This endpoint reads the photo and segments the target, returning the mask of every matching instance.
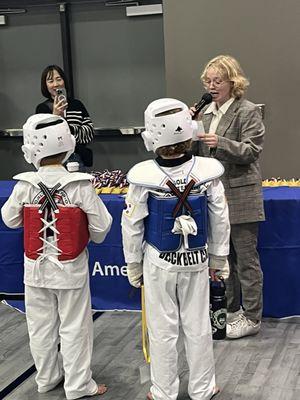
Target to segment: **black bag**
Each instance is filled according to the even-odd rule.
[[[88,167],[92,167],[93,163],[93,151],[84,144],[76,144],[75,151],[80,157],[82,162],[83,162],[84,166]]]

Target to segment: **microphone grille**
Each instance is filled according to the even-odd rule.
[[[202,101],[203,99],[207,105],[208,104],[212,102],[212,95],[209,93],[204,93],[202,97]]]

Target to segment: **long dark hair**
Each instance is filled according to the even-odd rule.
[[[63,70],[59,66],[55,65],[48,65],[43,71],[41,77],[41,91],[43,96],[48,99],[51,99],[51,95],[48,90],[46,81],[47,79],[48,74],[56,70],[64,81],[65,87],[68,96],[68,83],[66,75]]]

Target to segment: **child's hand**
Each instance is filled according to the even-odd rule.
[[[218,271],[219,273],[219,271],[209,268],[209,274],[212,281],[220,281],[220,279],[217,274]]]
[[[227,258],[227,256],[218,256],[210,254],[209,255],[209,273],[212,280],[218,280],[221,278],[225,280],[229,278],[230,273],[229,264]]]
[[[127,266],[127,274],[129,282],[131,285],[137,288],[141,287],[142,282],[143,270],[142,262],[138,263],[128,263]]]

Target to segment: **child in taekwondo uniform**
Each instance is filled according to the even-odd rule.
[[[102,201],[96,194],[90,182],[91,176],[83,173],[70,173],[63,166],[64,161],[74,152],[75,140],[71,134],[67,122],[61,117],[50,114],[40,114],[31,116],[23,127],[24,141],[22,148],[26,161],[33,164],[38,171],[22,173],[13,178],[18,180],[11,195],[1,210],[4,223],[11,228],[24,227],[25,264],[24,272],[26,316],[30,340],[30,347],[37,371],[36,380],[39,393],[51,391],[64,379],[64,388],[67,399],[75,399],[85,396],[91,396],[105,393],[107,389],[105,385],[98,385],[92,378],[92,373],[90,368],[93,342],[93,327],[89,283],[88,252],[86,247],[90,239],[97,243],[102,242],[110,228],[112,219]],[[60,340],[62,364],[58,355],[58,344]]]
[[[142,135],[147,150],[156,153],[156,159],[139,163],[130,170],[127,177],[130,184],[126,200],[127,206],[122,215],[122,230],[125,259],[127,263],[128,279],[133,286],[138,287],[144,282],[146,315],[150,345],[151,373],[152,386],[147,396],[147,400],[177,400],[179,385],[176,344],[178,339],[180,322],[182,327],[189,371],[188,394],[192,400],[208,400],[219,393],[215,380],[212,336],[209,312],[209,269],[215,280],[219,276],[228,277],[229,271],[227,257],[229,250],[229,226],[228,210],[223,186],[219,179],[223,172],[223,167],[217,160],[192,156],[189,152],[193,135],[196,128],[186,105],[178,100],[165,98],[154,101],[145,110],[145,130]]]

